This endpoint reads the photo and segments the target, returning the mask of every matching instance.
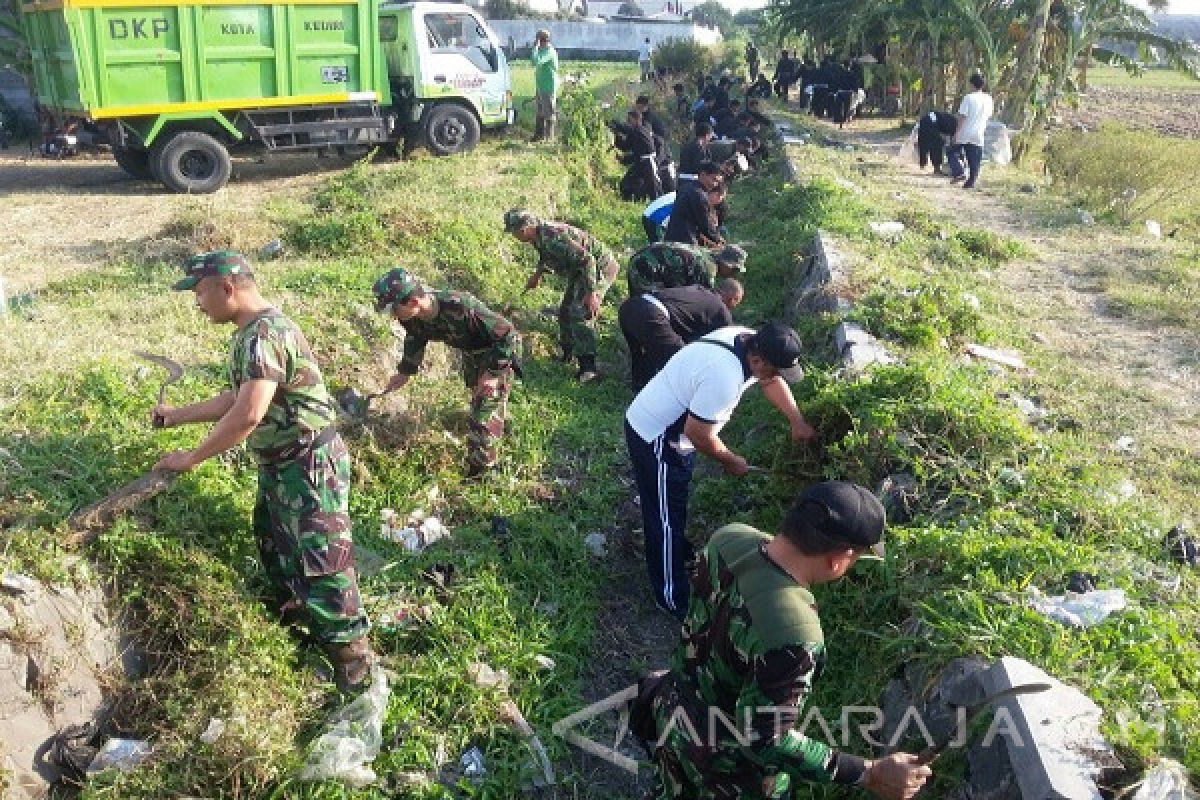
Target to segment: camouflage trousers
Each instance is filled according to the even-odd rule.
[[[287,599],[283,610],[303,610],[312,635],[324,644],[349,642],[366,635],[369,624],[359,598],[348,509],[350,470],[349,455],[340,437],[335,437],[331,442],[306,450],[293,459],[260,466],[258,493],[252,523],[265,568],[277,592]]]
[[[584,302],[587,292],[581,280],[577,277],[573,277],[568,280],[558,312],[558,321],[560,332],[560,342],[565,354],[577,357],[595,357],[597,350],[596,317],[591,316]],[[615,279],[619,271],[619,263],[611,257],[606,264],[602,266],[602,279],[595,287],[602,303],[605,294]]]
[[[498,445],[506,430],[507,402],[513,378],[513,370],[510,365],[497,370],[490,360],[464,352],[462,365],[464,382],[472,392],[470,412],[471,418],[468,439],[467,464],[473,469],[486,469],[495,465],[498,458]]]

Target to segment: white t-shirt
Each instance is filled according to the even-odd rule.
[[[649,43],[644,42],[640,45],[639,52],[639,62],[647,62],[651,61],[652,47]]]
[[[716,426],[717,432],[730,419],[745,390],[757,381],[754,377],[746,378],[740,358],[723,346],[698,340],[678,351],[636,396],[626,413],[626,421],[645,442],[652,442],[687,413]],[[736,336],[755,333],[753,329],[735,325],[716,330],[703,337],[733,346]],[[685,453],[694,450],[694,445],[681,435],[680,450]]]
[[[993,98],[984,91],[974,91],[964,96],[957,112],[959,116],[966,117],[955,137],[955,143],[962,144],[973,144],[982,147],[984,143],[985,128],[993,113]]]

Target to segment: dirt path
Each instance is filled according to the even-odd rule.
[[[1172,328],[1150,326],[1111,314],[1103,290],[1103,275],[1114,266],[1144,266],[1167,257],[1172,243],[1153,239],[1139,230],[1123,231],[1104,225],[1082,226],[1073,207],[1050,208],[1047,198],[1022,192],[1012,171],[984,165],[977,190],[965,190],[943,178],[900,163],[894,158],[903,137],[896,129],[882,130],[870,120],[857,123],[863,129],[828,133],[865,151],[863,158],[875,168],[871,178],[889,193],[920,196],[959,226],[985,229],[1021,240],[1035,252],[1033,257],[996,269],[992,279],[1010,304],[1027,320],[1026,330],[1003,333],[1016,346],[1036,334],[1027,354],[1036,367],[1043,348],[1051,364],[1067,360],[1073,370],[1088,376],[1101,376],[1123,399],[1134,398],[1139,407],[1113,407],[1109,418],[1090,421],[1098,429],[1134,436],[1138,441],[1200,454],[1200,376],[1197,372],[1197,338]]]
[[[61,161],[28,154],[27,150],[16,146],[0,153],[0,218],[3,222],[5,245],[0,251],[0,271],[10,295],[33,290],[80,271],[99,266],[123,247],[153,237],[182,209],[204,203],[218,212],[253,212],[272,196],[314,184],[328,171],[345,165],[340,162],[309,157],[284,157],[265,163],[236,161],[234,178],[226,188],[211,196],[199,197],[172,194],[156,184],[130,178],[106,155],[78,157]]]

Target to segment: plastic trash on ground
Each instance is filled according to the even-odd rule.
[[[393,509],[382,509],[380,534],[383,539],[400,545],[410,552],[420,552],[433,543],[450,536],[451,532],[436,516],[427,516],[423,510],[415,510],[403,522]]]
[[[148,759],[152,753],[152,749],[148,742],[141,740],[114,738],[106,741],[88,767],[86,772],[93,774],[112,768],[121,771],[131,770]]]
[[[1154,238],[1161,238],[1162,234],[1161,225],[1157,221],[1148,219],[1145,223],[1147,233]]]
[[[460,760],[463,770],[464,776],[473,783],[481,783],[486,776],[487,772],[484,754],[477,746],[473,746],[463,754]]]
[[[215,743],[225,731],[226,723],[221,718],[211,718],[205,731],[199,737],[201,742],[211,745]]]
[[[363,787],[375,782],[378,777],[370,765],[379,754],[382,744],[382,728],[390,693],[387,678],[382,667],[376,664],[372,670],[370,688],[331,716],[327,722],[327,730],[313,742],[305,765],[298,776],[301,781],[338,780],[355,787]]]
[[[1061,623],[1080,628],[1090,627],[1104,621],[1111,614],[1126,608],[1127,600],[1124,590],[1120,589],[1097,590],[1081,594],[1070,592],[1060,596],[1046,596],[1032,586],[1028,591],[1030,602],[1034,610]]]
[[[1186,770],[1179,763],[1165,758],[1146,772],[1140,787],[1132,800],[1200,800],[1200,795],[1190,789]]]
[[[904,232],[905,228],[904,224],[898,221],[875,222],[873,221],[869,223],[869,227],[872,233],[882,238],[891,239],[897,238]]]

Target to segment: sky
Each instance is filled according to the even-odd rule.
[[[1182,14],[1195,14],[1200,15],[1200,0],[1171,0],[1167,13]],[[757,8],[766,5],[766,0],[720,0],[720,2],[734,12],[748,8]]]

